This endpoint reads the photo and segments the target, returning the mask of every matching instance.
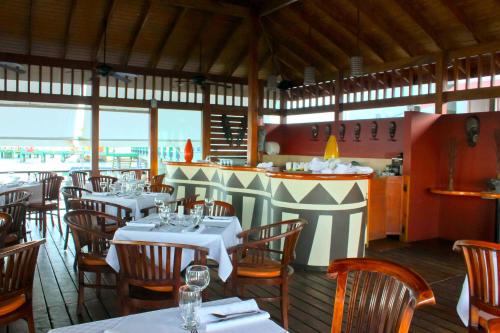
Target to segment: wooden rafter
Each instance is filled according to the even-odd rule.
[[[239,30],[243,25],[243,20],[239,20],[230,26],[229,31],[223,39],[222,42],[217,45],[215,50],[211,59],[207,62],[206,67],[207,72],[210,72],[212,68],[218,59],[227,47],[231,40],[232,40]]]
[[[113,15],[116,10],[118,0],[108,0],[108,4],[107,4],[103,21],[101,23],[98,34],[98,38],[93,50],[91,61],[93,61],[97,62],[97,57],[98,57],[101,46],[103,43],[107,27]]]
[[[427,34],[438,48],[442,50],[445,48],[441,42],[441,38],[433,27],[433,25],[421,14],[421,10],[415,7],[415,3],[410,0],[394,0],[399,6],[419,27],[421,29]]]
[[[348,20],[346,13],[340,11],[340,6],[331,6],[326,4],[324,0],[310,0],[313,5],[321,11],[327,14],[333,21],[337,22],[339,26],[355,39],[356,39],[357,33],[355,23]],[[376,42],[372,41],[361,35],[360,38],[360,45],[362,45],[372,53],[376,55],[379,58],[383,59],[383,53],[380,49]]]
[[[182,19],[186,14],[188,10],[187,8],[183,8],[178,10],[170,24],[165,31],[165,33],[162,38],[158,50],[154,53],[153,53],[152,57],[149,63],[149,67],[153,69],[157,67],[172,35],[178,26]]]
[[[477,43],[485,41],[475,32],[475,30],[472,24],[463,11],[456,5],[456,1],[454,0],[441,0],[441,3],[450,10],[457,20],[470,32],[474,39]]]
[[[298,1],[299,0],[267,0],[269,1],[265,1],[263,7],[260,9],[259,16],[262,17],[269,15],[277,11],[294,3]]]
[[[29,7],[28,20],[27,39],[27,43],[26,47],[27,51],[26,54],[31,55],[32,43],[32,33],[33,35],[32,28],[33,4],[33,0],[29,0]]]
[[[187,43],[187,48],[179,59],[179,64],[176,69],[181,72],[191,57],[193,53],[199,57],[200,48],[200,44],[203,40],[203,36],[205,35],[207,27],[210,26],[209,23],[213,22],[215,15],[211,14],[207,15],[204,15],[201,23],[197,31],[191,40]],[[200,70],[203,72],[203,69]]]
[[[338,67],[333,64],[330,60],[314,48],[310,48],[304,40],[308,40],[299,38],[300,34],[297,30],[292,34],[289,30],[289,26],[286,27],[280,22],[264,18],[264,21],[268,27],[272,28],[280,38],[286,40],[290,49],[294,50],[294,52],[304,58],[310,65],[314,65],[320,70],[327,72],[332,73],[338,70]]]
[[[125,66],[127,66],[138,39],[145,25],[148,20],[151,13],[151,9],[153,4],[153,0],[145,0],[138,21],[138,23],[135,28],[131,39],[122,63]]]
[[[248,54],[248,52],[247,47],[243,47],[234,59],[235,59],[227,68],[226,74],[229,78],[230,77],[234,76],[234,72],[238,69],[240,65],[246,58]]]
[[[174,6],[197,10],[230,16],[241,17],[245,17],[249,16],[249,8],[247,7],[218,1],[208,0],[165,0],[165,3],[169,5]]]
[[[70,31],[76,5],[77,0],[70,0],[70,6],[67,19],[66,22],[65,33],[63,45],[63,50],[62,59],[65,59],[67,55],[69,40]]]

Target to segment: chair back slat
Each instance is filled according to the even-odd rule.
[[[5,245],[5,240],[8,233],[11,227],[12,222],[12,218],[9,214],[4,212],[0,212],[0,248],[3,248]]]
[[[220,201],[215,200],[211,209],[211,211],[207,212],[206,213],[211,216],[233,216],[235,215],[235,211],[234,207],[230,204],[226,202]],[[185,207],[185,211],[189,214],[189,211],[193,208],[198,205],[202,205],[206,211],[206,206],[204,200],[200,200],[196,201],[188,201]]]
[[[42,200],[44,204],[53,201],[58,200],[59,196],[59,193],[62,182],[65,178],[61,176],[52,176],[42,180]]]
[[[72,199],[77,199],[82,198],[82,197],[84,193],[91,194],[92,192],[83,188],[78,187],[74,186],[66,186],[61,188],[61,193],[63,196],[66,212],[67,212],[71,209],[69,200]]]
[[[152,185],[151,186],[151,192],[158,193],[166,193],[172,195],[174,191],[175,190],[173,186],[168,185],[164,184],[154,184]]]
[[[51,177],[57,176],[58,175],[54,172],[49,171],[47,172],[39,172],[35,174],[35,177],[36,181],[41,182],[46,179],[47,179]]]
[[[408,332],[413,313],[415,308],[422,305],[435,303],[433,292],[425,281],[416,273],[400,265],[386,261],[373,259],[359,258],[336,260],[330,265],[327,276],[337,280],[337,286],[335,298],[331,332],[350,332],[354,333],[369,332]],[[351,285],[350,292],[348,286]]]
[[[31,197],[31,193],[27,191],[18,189],[9,191],[0,194],[0,204],[3,205],[14,204],[12,203],[22,202],[27,203],[30,197]]]
[[[500,244],[482,241],[466,240],[460,240],[455,242],[453,249],[462,252],[467,269],[469,288],[470,305],[478,308],[495,316],[500,316],[499,300],[500,298],[500,289],[498,285],[500,278],[500,271],[499,267],[500,261],[499,255],[500,249]]]
[[[151,185],[162,185],[165,177],[165,174],[158,174],[160,175],[156,175],[151,178]]]
[[[99,212],[114,216],[117,218],[120,223],[117,227],[121,227],[125,225],[125,223],[132,220],[132,209],[118,204],[91,199],[77,198],[71,199],[71,197],[68,201],[69,207],[74,210],[90,210]]]
[[[72,180],[72,182],[74,187],[83,188],[85,185],[87,179],[88,173],[84,171],[74,171],[70,173]]]
[[[26,222],[26,213],[27,207],[24,202],[18,202],[16,203],[0,206],[0,212],[3,212],[9,214],[12,220],[8,233],[12,233],[16,234],[18,240],[22,239],[23,231],[23,227]]]
[[[44,239],[36,241],[30,242],[5,248],[0,251],[0,301],[4,300],[16,295],[24,294],[28,300],[31,300],[33,280],[39,248],[41,244],[45,243]]]
[[[90,177],[89,180],[90,181],[92,186],[92,190],[95,192],[102,192],[100,185],[101,182],[105,182],[108,188],[110,187],[108,186],[114,183],[118,180],[116,177],[101,175],[103,176],[98,176]]]

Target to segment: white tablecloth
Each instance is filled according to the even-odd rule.
[[[30,198],[29,203],[41,203],[42,201],[42,184],[38,182],[29,182],[31,183],[14,184],[10,184],[0,185],[0,193],[3,193],[8,191],[17,190],[22,190],[27,191],[31,193],[31,197]],[[3,205],[3,202],[0,202],[0,205]]]
[[[142,230],[132,227],[126,227],[118,229],[114,235],[114,240],[146,241],[157,242],[177,243],[200,246],[208,248],[209,252],[208,257],[218,262],[219,266],[218,275],[225,282],[232,272],[232,261],[226,249],[239,243],[236,235],[242,231],[240,224],[237,217],[233,218],[222,222],[212,222],[208,221],[203,223],[200,228],[194,231],[186,231],[182,232],[180,227],[162,227],[161,229],[147,230]],[[105,260],[115,271],[119,271],[119,264],[116,250],[112,245]],[[184,251],[182,261],[182,269],[186,268],[193,259],[194,255],[192,251]],[[156,213],[147,217],[137,221],[134,223],[149,222],[160,222]]]
[[[171,195],[166,193],[144,193],[137,197],[129,197],[112,195],[108,195],[108,193],[93,193],[91,194],[84,194],[83,198],[118,204],[132,209],[132,217],[139,220],[142,216],[141,209],[149,207],[154,206],[154,198],[159,197],[166,201],[171,201]]]
[[[125,320],[133,320],[134,324],[138,324],[143,328],[142,332],[169,333],[186,333],[187,331],[181,328],[182,321],[178,308],[170,308],[122,317],[65,327],[49,331],[49,333],[102,333],[106,330],[112,329]],[[287,333],[285,330],[269,319],[265,319],[249,324],[243,325],[233,329],[228,329],[218,332],[233,333],[253,333],[257,332],[264,333]],[[236,297],[226,299],[203,303],[203,305],[209,305],[226,304],[240,301]],[[163,325],[167,330],[156,330],[155,325]],[[199,330],[200,333],[204,331]]]

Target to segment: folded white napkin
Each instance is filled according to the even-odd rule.
[[[136,229],[141,230],[151,230],[157,226],[153,223],[143,223],[131,222],[127,222],[126,225],[125,230],[132,230]]]
[[[255,300],[249,300],[245,301],[240,301],[224,305],[210,306],[202,307],[199,311],[200,326],[205,332],[220,331],[226,330],[237,327],[254,323],[262,320],[266,320],[270,318],[269,313],[260,310]],[[230,319],[226,319],[222,320],[219,318],[212,315],[213,313],[224,315],[236,314]],[[245,313],[248,312],[257,312],[253,313],[237,315],[239,313]]]
[[[125,318],[121,322],[111,329],[107,329],[102,333],[134,333],[146,331],[149,332],[169,332],[170,328],[167,324],[163,324],[152,321],[148,321],[146,322],[137,318]]]
[[[273,166],[273,162],[262,162],[257,164],[257,168],[268,169],[268,168],[272,168]]]
[[[110,194],[107,192],[93,192],[92,195],[97,196],[106,196]]]

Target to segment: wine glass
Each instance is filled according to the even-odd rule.
[[[107,187],[107,183],[103,181],[101,183],[100,181],[100,186],[101,192],[106,192]]]
[[[160,206],[159,216],[161,220],[161,225],[165,225],[169,223],[168,220],[169,220],[170,212],[170,207],[168,206],[162,206],[161,208]]]
[[[201,289],[196,286],[184,285],[179,288],[179,307],[183,321],[182,327],[187,330],[192,330],[198,328],[198,312],[201,306]]]
[[[164,208],[165,204],[163,200],[159,197],[156,196],[154,199],[154,203],[157,209],[158,212],[163,206]]]
[[[185,275],[187,285],[191,286],[195,286],[199,287],[202,292],[210,283],[210,276],[209,267],[202,265],[190,265],[186,270],[186,277]]]
[[[144,184],[146,188],[146,190],[148,193],[151,192],[151,185],[150,181],[146,179],[144,183]]]
[[[207,215],[210,215],[212,211],[212,206],[213,208],[214,203],[213,199],[209,197],[206,197],[205,200],[205,206],[207,209]]]

